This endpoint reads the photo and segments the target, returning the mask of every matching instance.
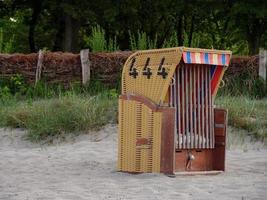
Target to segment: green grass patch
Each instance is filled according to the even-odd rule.
[[[82,95],[70,94],[60,97],[43,100],[27,101],[11,101],[7,103],[2,102],[0,108],[0,125],[3,126],[15,128],[27,128],[27,137],[33,141],[48,140],[58,136],[73,132],[85,131],[98,129],[107,124],[116,122],[117,116],[117,99],[113,93],[108,92],[104,92],[95,96]]]
[[[248,131],[250,135],[267,143],[267,99],[262,99],[260,100],[242,96],[240,97],[225,96],[221,96],[216,99],[216,105],[228,109],[229,125],[240,129],[244,129]]]

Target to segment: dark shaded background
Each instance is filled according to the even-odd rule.
[[[169,0],[99,0],[95,1],[81,0],[0,0],[0,27],[2,38],[0,38],[0,44],[4,47],[11,46],[8,53],[21,52],[26,53],[35,52],[39,49],[46,49],[52,51],[61,51],[76,52],[83,48],[88,48],[84,38],[91,34],[91,28],[99,24],[105,31],[107,40],[116,36],[119,47],[122,50],[130,49],[129,42],[129,33],[136,35],[140,32],[145,32],[150,39],[156,42],[156,47],[159,48],[163,47],[166,40],[175,39],[180,47],[181,45],[205,48],[231,49],[234,54],[245,55],[252,55],[257,54],[260,48],[267,48],[267,1],[262,1],[226,0],[222,1],[210,0],[203,1]]]

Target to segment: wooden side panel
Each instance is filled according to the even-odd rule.
[[[175,171],[177,172],[182,171],[186,171],[186,165],[188,157],[188,155],[187,150],[180,150],[176,152],[175,155]]]
[[[170,132],[169,133],[170,127],[174,126],[174,109],[167,107],[159,107],[155,104],[144,97],[132,95],[126,96],[124,95],[120,97],[119,104],[119,129],[118,170],[128,172],[138,173],[145,172],[173,172],[174,152],[174,144],[170,151],[170,143],[174,143],[173,135],[173,127]],[[163,135],[164,133],[164,153],[161,152]],[[163,154],[166,159],[164,162],[163,169],[161,166],[162,162],[161,158]],[[172,159],[170,159],[170,155],[172,155]]]
[[[194,150],[193,154],[195,158],[192,162],[191,165],[188,170],[191,171],[208,171],[212,170],[212,151],[210,150]]]
[[[162,173],[169,174],[173,174],[175,170],[175,137],[174,132],[175,114],[175,110],[174,108],[166,107],[167,108],[162,108],[162,119],[161,138],[161,166],[160,170]]]
[[[213,152],[213,170],[220,170],[225,171],[225,155],[226,141],[227,121],[227,111],[228,110],[215,108],[214,111],[214,122],[215,144],[215,148]]]

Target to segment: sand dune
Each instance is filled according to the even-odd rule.
[[[175,178],[170,178],[160,174],[147,174],[133,175],[125,173],[116,172],[116,165],[117,141],[116,137],[117,127],[113,125],[108,125],[99,132],[83,134],[76,137],[69,136],[66,142],[50,145],[43,145],[33,144],[22,139],[24,132],[19,130],[10,130],[0,129],[0,199],[6,200],[13,199],[23,200],[60,199],[64,200],[95,199],[189,199],[200,199],[233,200],[267,199],[267,150],[262,147],[256,147],[246,148],[246,152],[239,148],[231,150],[227,152],[227,170],[224,174],[209,176],[179,176]]]

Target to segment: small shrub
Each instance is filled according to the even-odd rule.
[[[16,74],[10,77],[11,78],[7,78],[1,77],[0,80],[0,89],[1,89],[3,93],[5,91],[6,93],[8,89],[9,93],[14,95],[17,94],[21,94],[21,95],[25,94],[26,90],[27,90],[27,86],[22,75],[18,74]]]
[[[129,31],[130,49],[133,50],[140,50],[153,49],[157,48],[157,34],[154,40],[150,39],[145,32],[142,32],[138,30],[137,35],[137,37]]]
[[[105,32],[98,24],[97,26],[92,28],[92,35],[88,37],[85,37],[85,40],[86,44],[90,46],[93,52],[102,52],[106,50],[106,47],[107,43],[105,37]]]
[[[157,33],[154,40],[148,38],[148,49],[156,49],[157,48],[157,44],[158,40]]]
[[[117,43],[117,38],[115,35],[113,40],[113,38],[109,38],[108,45],[107,43],[106,51],[111,52],[120,50],[119,49],[119,47]]]
[[[170,38],[169,39],[164,41],[163,48],[167,48],[180,46],[178,44],[178,37],[176,32],[173,32]]]
[[[137,34],[137,40],[136,38],[129,30],[130,45],[130,49],[133,50],[146,50],[147,48],[147,42],[148,44],[146,33],[138,31]]]
[[[87,35],[84,39],[85,43],[92,49],[92,52],[106,52],[106,51],[110,52],[119,50],[119,48],[117,44],[117,40],[116,36],[113,38],[108,38],[108,42],[106,39],[105,30],[98,25],[94,27],[93,26],[91,36],[87,37]]]
[[[2,86],[4,87],[0,87],[0,98],[3,99],[9,99],[7,98],[11,97],[11,93],[9,88],[6,86]]]

